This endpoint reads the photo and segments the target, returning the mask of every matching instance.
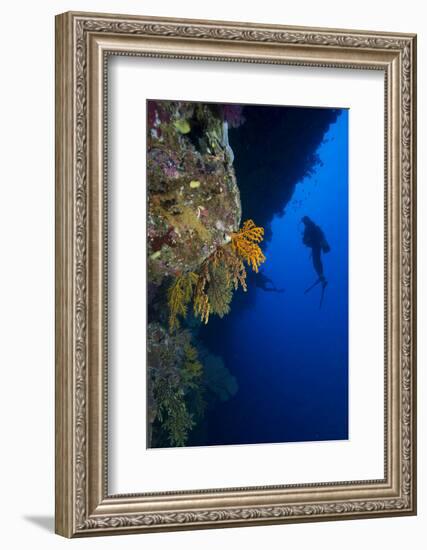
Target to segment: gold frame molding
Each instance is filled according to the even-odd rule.
[[[56,16],[56,461],[56,532],[66,537],[344,519],[416,514],[416,177],[416,35],[409,34],[323,29],[215,21],[204,21],[70,12]],[[364,68],[385,72],[385,286],[385,479],[366,481],[122,495],[109,495],[107,485],[106,318],[105,251],[106,157],[106,61],[109,55],[127,55],[254,63],[293,64],[302,66]]]

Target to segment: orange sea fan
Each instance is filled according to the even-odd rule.
[[[168,290],[169,318],[169,327],[171,332],[179,327],[179,317],[185,318],[187,314],[187,307],[191,300],[193,301],[193,312],[203,323],[207,324],[211,314],[216,314],[221,317],[228,313],[232,294],[232,289],[237,290],[240,285],[244,291],[247,291],[245,261],[257,272],[260,265],[266,259],[259,245],[264,235],[264,228],[256,226],[253,220],[247,220],[241,229],[231,235],[231,242],[218,247],[209,257],[204,260],[197,273],[191,272],[177,277]]]
[[[244,223],[242,228],[237,232],[231,234],[232,247],[236,254],[240,256],[252,267],[255,272],[258,272],[259,267],[266,259],[258,243],[262,242],[264,235],[264,228],[256,226],[253,220],[249,219]]]

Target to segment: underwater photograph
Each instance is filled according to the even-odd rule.
[[[348,191],[348,109],[245,104],[210,103],[148,99],[147,104],[147,397],[147,448],[186,447],[347,440],[349,436],[348,361]]]

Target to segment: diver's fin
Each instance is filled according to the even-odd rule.
[[[306,294],[310,291],[322,281],[321,277],[320,279],[319,277],[313,284],[304,291],[304,294]]]
[[[328,283],[326,280],[324,282],[323,280],[321,296],[320,300],[319,309],[321,309],[324,297],[325,289]]]

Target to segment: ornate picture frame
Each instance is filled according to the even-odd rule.
[[[70,12],[56,16],[56,507],[55,511],[56,533],[66,537],[74,537],[156,531],[258,525],[295,522],[411,515],[416,513],[416,67],[416,35],[408,34],[307,28],[228,22],[187,20]],[[107,60],[111,55],[255,63],[376,70],[385,72],[384,108],[385,126],[384,153],[385,173],[385,368],[384,478],[355,481],[188,491],[117,495],[108,493],[107,397],[106,278],[106,166]]]

